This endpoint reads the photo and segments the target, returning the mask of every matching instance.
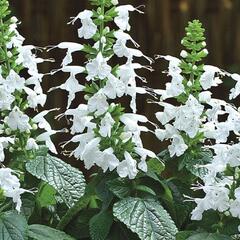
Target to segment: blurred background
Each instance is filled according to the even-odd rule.
[[[131,24],[132,26],[131,35],[141,46],[141,50],[147,55],[152,57],[156,54],[169,54],[175,56],[179,56],[181,49],[180,41],[184,35],[184,29],[189,20],[198,19],[202,22],[206,30],[207,46],[209,53],[206,63],[220,67],[233,72],[240,72],[240,0],[119,0],[120,4],[145,5],[145,16],[137,13],[132,13]],[[20,27],[20,32],[26,39],[26,43],[40,46],[53,45],[63,41],[74,41],[79,42],[77,35],[77,26],[67,25],[70,17],[75,16],[81,11],[90,7],[87,0],[10,0],[10,2],[13,12],[22,23]],[[162,88],[168,80],[162,72],[168,66],[162,60],[158,60],[152,67],[156,70],[152,73],[144,71],[140,73],[147,78],[149,87]],[[62,91],[55,91],[48,94],[48,99],[47,108],[60,107],[61,109],[59,113],[64,111],[66,105],[67,93]],[[160,109],[156,106],[147,103],[147,98],[140,96],[138,99],[138,112],[142,114],[146,114],[150,119],[156,122],[153,113]],[[46,72],[59,67],[62,59],[64,55],[64,51],[55,50],[44,56],[56,59],[56,63],[46,63],[41,66],[41,71]],[[158,141],[150,134],[144,135],[145,146],[153,150],[157,153],[164,149],[164,145]],[[53,77],[47,77],[43,83],[46,91],[53,86],[59,85],[65,81],[67,76],[59,74]],[[214,95],[225,98],[232,83],[227,80],[222,88],[217,90]],[[66,121],[57,122],[50,117],[54,129],[66,126]],[[61,142],[65,140],[69,139],[69,135],[57,136],[57,142]],[[76,105],[84,101],[80,94],[74,103]],[[82,56],[78,56],[75,63],[81,64],[84,60]],[[77,165],[76,161],[72,158],[71,163]],[[128,99],[125,99],[123,103],[128,104]],[[85,79],[78,79],[82,82]]]

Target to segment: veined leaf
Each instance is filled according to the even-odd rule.
[[[141,240],[150,240],[154,239],[163,240],[175,240],[175,236],[177,232],[177,228],[169,215],[165,209],[161,205],[159,202],[153,199],[128,198],[120,201],[115,204],[113,208],[113,213],[116,218],[120,221],[124,223],[131,231],[137,233]]]
[[[187,240],[231,240],[232,238],[228,236],[220,234],[214,233],[198,233],[196,234],[195,234],[186,239]]]
[[[12,211],[10,211],[8,212],[2,213],[0,216],[0,239],[3,240],[27,240],[28,238],[28,227],[27,222],[24,216],[21,215],[16,212]]]
[[[35,224],[29,226],[29,237],[35,240],[73,240],[75,239],[68,235],[63,232],[52,228],[44,225]]]
[[[59,159],[52,156],[48,155],[46,156],[39,156],[35,159],[27,163],[26,166],[27,171],[36,177],[46,182],[50,185],[55,188],[58,193],[59,193],[66,204],[70,207],[74,205],[84,194],[85,190],[85,186],[86,186],[83,174],[80,171]]]
[[[106,211],[105,212],[101,212],[98,214],[92,217],[89,223],[90,229],[91,240],[105,240],[108,235],[109,232],[113,221],[113,217],[111,213]]]

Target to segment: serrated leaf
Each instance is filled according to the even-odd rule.
[[[69,240],[73,240],[75,239],[63,232],[52,228],[44,225],[35,224],[29,226],[29,237],[35,240]]]
[[[89,223],[91,239],[94,240],[105,240],[108,235],[109,232],[113,221],[113,217],[111,212],[110,212],[104,211],[106,212],[101,212],[98,214],[92,217]]]
[[[181,163],[180,161],[179,169],[181,170],[184,167],[194,175],[200,178],[203,178],[207,173],[207,169],[199,166],[202,166],[212,161],[212,152],[209,150],[201,150],[203,151],[199,152],[197,156],[193,157],[191,153],[185,153],[180,159]]]
[[[36,177],[46,182],[50,185],[55,188],[58,193],[59,193],[66,204],[70,207],[74,205],[84,194],[85,190],[85,186],[86,186],[83,174],[77,169],[57,158],[49,155],[45,156],[39,156],[35,159],[27,163],[26,166],[27,171]]]
[[[0,239],[3,240],[27,240],[28,238],[28,226],[25,217],[17,213],[17,212],[10,211],[8,212],[2,213],[0,216]]]
[[[110,191],[120,199],[125,197],[129,195],[131,191],[130,185],[128,180],[124,179],[115,179],[110,181],[109,182],[108,180],[107,185]]]
[[[122,222],[133,232],[137,233],[141,240],[150,240],[154,239],[163,240],[175,240],[175,236],[177,232],[177,228],[169,215],[165,209],[161,205],[159,202],[153,199],[147,199],[133,198],[129,197],[131,198],[124,199],[114,204],[113,210],[113,214],[118,220]]]
[[[214,233],[199,233],[195,234],[186,239],[187,240],[231,240],[231,237],[225,235]]]

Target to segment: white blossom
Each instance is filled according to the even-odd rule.
[[[96,77],[97,77],[102,80],[106,78],[110,75],[111,71],[111,67],[107,64],[107,59],[104,58],[101,53],[98,53],[97,57],[89,62],[86,66],[86,69],[88,73],[87,80],[92,80]]]
[[[31,129],[31,127],[29,123],[29,117],[21,111],[20,110],[18,107],[14,107],[13,109],[8,116],[4,120],[7,124],[12,130],[20,130],[18,131],[23,132]]]
[[[117,166],[117,171],[120,177],[124,178],[127,177],[130,179],[134,179],[136,176],[138,172],[137,167],[137,163],[128,152],[125,152],[124,155],[125,159],[119,163],[118,168]]]
[[[97,31],[97,27],[94,23],[92,19],[93,13],[93,12],[89,10],[85,10],[81,12],[74,18],[73,17],[72,23],[75,23],[76,20],[79,19],[81,20],[82,26],[78,31],[78,34],[79,38],[90,39],[95,35]]]

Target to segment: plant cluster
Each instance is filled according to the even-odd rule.
[[[89,0],[93,9],[80,12],[77,16],[72,18],[69,24],[80,24],[78,31],[79,42],[62,42],[54,46],[41,48],[31,45],[23,46],[24,39],[17,30],[18,20],[10,15],[8,0],[0,0],[0,134],[0,219],[1,239],[6,240],[71,240],[75,239],[110,240],[134,239],[155,240],[223,240],[238,239],[240,228],[240,145],[239,141],[240,123],[240,112],[231,101],[240,95],[240,75],[229,73],[217,67],[204,64],[203,60],[208,54],[202,24],[197,20],[190,22],[186,28],[186,35],[181,42],[184,48],[180,54],[180,58],[160,55],[155,58],[165,59],[169,63],[166,73],[171,79],[164,89],[151,89],[147,87],[139,87],[139,82],[146,83],[146,79],[138,75],[138,69],[153,71],[151,65],[154,61],[139,50],[139,45],[130,35],[130,13],[135,12],[142,14],[142,6],[120,5],[117,0]],[[48,113],[58,109],[37,111],[43,107],[47,99],[41,86],[44,75],[54,76],[60,72],[70,75],[64,83],[55,86],[48,91],[61,89],[68,93],[66,111],[55,117],[59,119],[64,117],[68,120],[70,139],[62,144],[63,154],[82,161],[86,169],[92,171],[86,179],[81,171],[69,165],[54,155],[58,154],[50,136],[66,130],[53,130],[45,118]],[[38,64],[53,60],[39,58],[37,53],[44,50],[49,52],[55,49],[67,52],[59,68],[44,74],[38,72]],[[155,97],[148,102],[159,104],[161,111],[156,113],[159,127],[144,116],[137,113],[137,98],[139,94]],[[168,147],[157,155],[144,147],[141,137],[143,132],[155,135],[161,141],[167,141]],[[229,92],[229,102],[213,97],[213,89],[224,83],[224,78],[233,79],[237,83]],[[85,55],[85,61],[76,66],[79,54]],[[137,62],[139,58],[145,59],[150,65],[143,65]],[[129,100],[129,108],[121,103],[122,98]],[[77,101],[79,94],[84,96],[84,103]]]

